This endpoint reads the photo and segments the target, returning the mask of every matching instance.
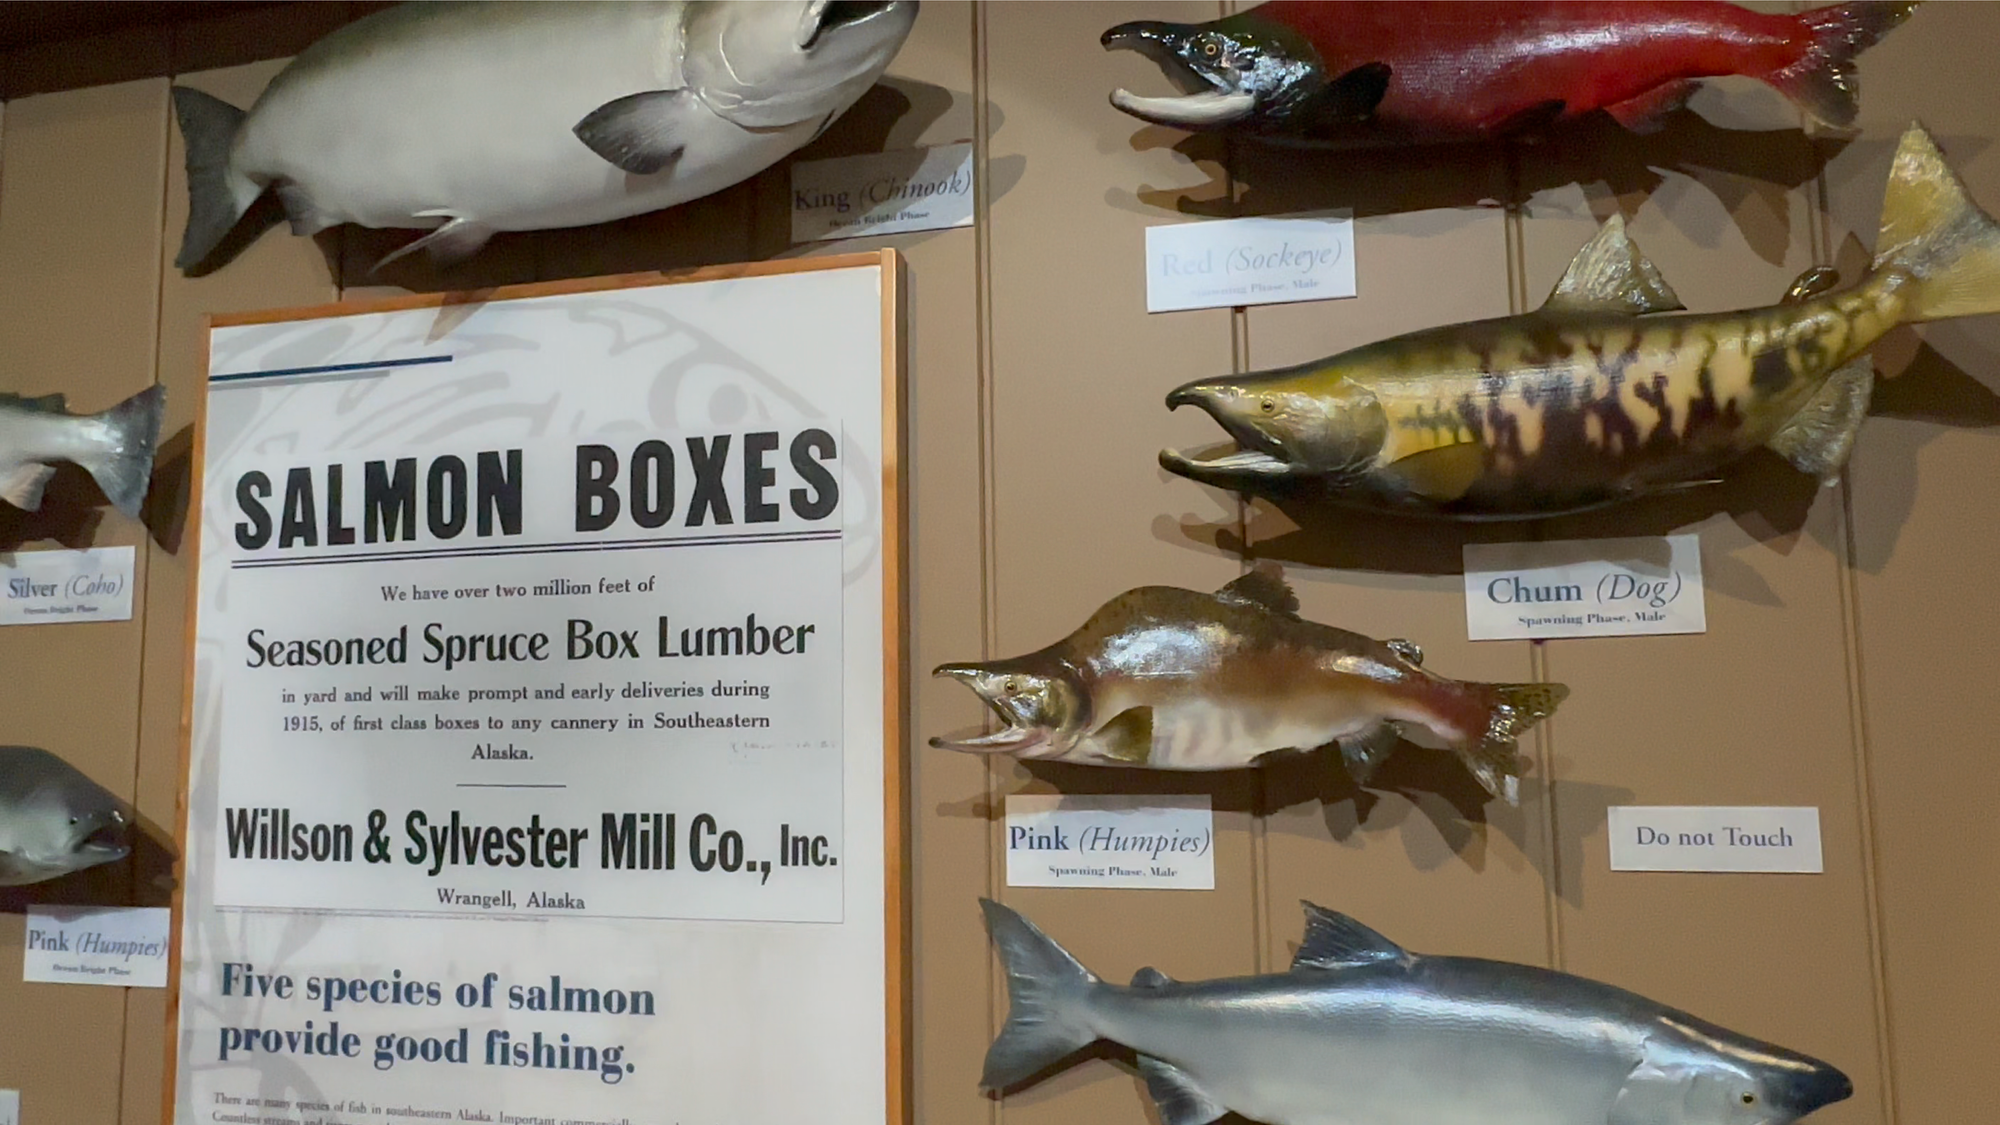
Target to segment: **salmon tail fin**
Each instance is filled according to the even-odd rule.
[[[177,86],[172,89],[173,100],[186,151],[186,172],[189,195],[189,215],[175,266],[187,273],[208,260],[264,190],[261,186],[231,170],[230,155],[234,139],[246,112],[199,90]]]
[[[92,418],[104,427],[104,441],[89,453],[77,453],[73,459],[91,475],[112,505],[129,517],[137,518],[150,484],[155,451],[163,413],[165,389],[156,384]]]
[[[1841,129],[1851,126],[1858,113],[1858,84],[1855,72],[1855,58],[1905,20],[1916,7],[1916,0],[1857,0],[1806,11],[1798,16],[1805,45],[1801,54],[1791,64],[1762,77],[1812,118]]]
[[[2000,224],[1973,202],[1956,174],[1947,165],[1934,141],[1921,125],[1913,123],[1904,133],[1894,157],[1886,189],[1874,271],[1898,271],[1914,281],[1914,291],[1906,303],[1903,320],[1915,322],[2000,312]]]
[[[1516,806],[1519,802],[1519,777],[1523,769],[1516,745],[1519,736],[1552,713],[1569,694],[1567,685],[1546,683],[1482,684],[1491,701],[1487,728],[1478,743],[1459,749],[1460,758],[1488,792]]]
[[[986,1091],[1001,1091],[1022,1083],[1099,1038],[1088,1022],[1088,1001],[1099,980],[1024,917],[1009,908],[984,898],[980,900],[990,938],[1005,967],[1010,1003],[1008,1019],[986,1055],[980,1086]]]

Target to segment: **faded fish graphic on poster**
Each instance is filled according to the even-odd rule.
[[[561,1115],[608,1120],[791,1119],[835,1089],[858,1121],[884,1115],[881,388],[885,347],[879,270],[828,270],[214,329],[205,445],[176,1119],[225,1114],[336,1122],[388,1116]]]

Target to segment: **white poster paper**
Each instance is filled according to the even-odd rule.
[[[104,985],[157,988],[166,986],[171,912],[168,908],[84,907],[34,905],[28,906],[24,951],[23,980],[33,982]]]
[[[18,1090],[0,1089],[0,1125],[19,1125],[20,1119],[20,1098]]]
[[[206,421],[176,1116],[185,1125],[282,1089],[292,1104],[260,1120],[344,1125],[395,1117],[671,1123],[882,1125],[887,1105],[887,833],[885,711],[898,687],[885,681],[884,266],[875,255],[774,274],[215,328]]]
[[[966,142],[925,148],[797,162],[792,165],[792,242],[798,242],[945,229],[972,225],[974,169],[972,144]]]
[[[1007,880],[1008,886],[1214,890],[1213,821],[1210,798],[1205,795],[1095,795],[1013,794],[1006,798]]]
[[[1278,218],[1250,218],[1157,225],[1146,229],[1147,308],[1149,313],[1346,298],[1356,296],[1352,217],[1347,212]]]
[[[1621,871],[1819,873],[1824,869],[1817,807],[1612,806],[1608,811],[1611,869]]]
[[[0,556],[0,625],[74,623],[131,619],[135,552],[131,545],[91,549],[22,551]]]
[[[1705,600],[1698,535],[1686,534],[1662,537],[1464,545],[1463,551],[1468,638],[1480,640],[1705,633]]]

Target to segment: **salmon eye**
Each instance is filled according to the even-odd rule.
[[[1207,57],[1212,59],[1219,55],[1220,51],[1220,46],[1215,40],[1211,39],[1204,42],[1202,46],[1202,53]]]
[[[1267,397],[1261,400],[1260,405],[1261,411],[1266,414],[1274,414],[1278,406],[1273,399]]]
[[[1019,690],[1019,685],[1017,681],[1010,679],[1004,682],[1003,687],[1004,691],[1010,695],[1018,694]]]
[[[1756,1104],[1756,1097],[1754,1093],[1745,1092],[1741,1096],[1741,1100],[1743,1104],[1748,1105]]]

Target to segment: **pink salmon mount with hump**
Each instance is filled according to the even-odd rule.
[[[1300,618],[1297,599],[1274,563],[1266,562],[1212,594],[1161,585],[1130,590],[1106,603],[1072,634],[1034,653],[996,661],[943,664],[932,674],[965,683],[1004,722],[1004,730],[971,739],[932,738],[933,747],[1093,765],[1198,771],[1245,768],[1270,755],[1336,745],[1350,774],[1362,784],[1397,746],[1405,727],[1423,728],[1457,755],[1486,791],[1516,804],[1522,766],[1515,739],[1554,710],[1569,692],[1564,685],[1479,683],[1445,678],[1422,668],[1422,650],[1407,640],[1381,641]]]

